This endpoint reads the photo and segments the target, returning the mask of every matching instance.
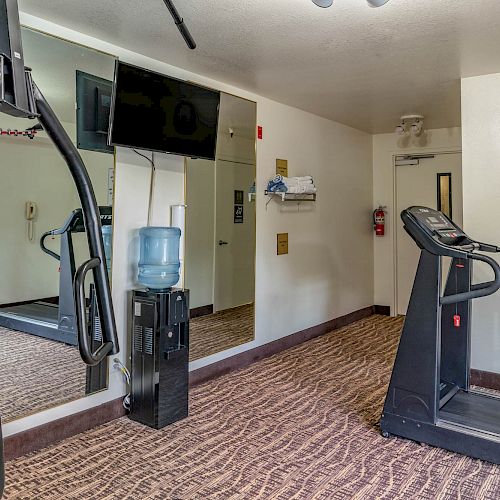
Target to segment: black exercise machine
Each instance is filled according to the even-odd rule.
[[[401,213],[405,229],[422,251],[380,424],[383,437],[393,434],[495,463],[500,464],[500,397],[470,389],[471,300],[491,295],[500,289],[500,265],[490,257],[476,252],[500,253],[500,248],[494,245],[481,243],[471,239],[443,213],[426,207],[410,207]],[[472,284],[472,266],[474,261],[486,263],[494,272],[494,281]],[[442,295],[442,256],[452,258],[444,292]]]
[[[60,262],[59,289],[59,303],[55,304],[42,301],[35,301],[30,303],[5,307],[0,307],[0,326],[76,346],[78,342],[75,320],[76,316],[73,292],[73,283],[76,272],[76,268],[73,247],[73,234],[86,232],[82,210],[78,209],[72,212],[61,228],[45,232],[40,239],[40,246],[43,252]],[[46,247],[45,243],[46,237],[60,235],[60,255],[54,252]],[[103,226],[112,224],[112,207],[104,206],[99,208],[102,227]],[[95,323],[95,318],[89,318],[90,322]]]
[[[73,143],[55,114],[33,81],[30,70],[24,66],[24,61],[17,0],[0,0],[0,111],[19,118],[37,119],[65,160],[75,183],[80,199],[86,230],[90,259],[82,264],[76,272],[74,282],[75,322],[78,335],[80,353],[84,362],[92,366],[99,364],[106,356],[118,353],[119,349],[112,299],[107,272],[104,246],[101,230],[100,215],[91,181],[82,159]],[[102,336],[102,342],[97,349],[93,350],[94,341],[89,333],[85,292],[85,277],[92,269],[95,288],[95,294],[99,312]],[[0,497],[3,491],[4,481],[4,466],[2,441],[0,432]]]

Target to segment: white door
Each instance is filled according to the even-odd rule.
[[[248,192],[255,179],[255,165],[216,160],[215,243],[214,288],[214,312],[223,310],[249,303],[254,302],[255,264],[255,201],[249,201]],[[234,196],[242,195],[242,200],[236,200]],[[235,195],[235,191],[240,192]],[[244,203],[235,203],[240,201]]]
[[[420,254],[420,251],[414,242],[405,231],[400,216],[401,211],[413,205],[425,206],[436,209],[438,208],[438,174],[451,174],[451,217],[461,228],[463,219],[462,188],[462,169],[460,152],[451,154],[436,154],[434,158],[420,159],[418,165],[396,166],[396,196],[397,220],[396,243],[397,265],[397,314],[406,314]],[[443,275],[446,276],[449,262],[443,259]]]

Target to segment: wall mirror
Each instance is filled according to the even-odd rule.
[[[254,340],[255,256],[256,229],[255,224],[256,122],[256,103],[222,92],[220,102],[216,161],[186,159],[186,212],[184,278],[185,287],[190,290],[191,321],[190,326],[190,360],[199,359]]]
[[[4,423],[90,394],[107,387],[107,364],[89,369],[80,359],[77,346],[72,314],[72,273],[88,257],[85,230],[78,210],[80,206],[78,195],[65,163],[43,131],[25,132],[37,123],[0,114],[0,226],[2,233],[0,252],[0,410]],[[26,65],[32,68],[34,79],[79,149],[91,176],[103,219],[103,234],[108,251],[108,267],[111,262],[111,241],[114,170],[114,150],[105,146],[115,57],[31,30],[23,28],[22,33]],[[99,326],[89,285],[89,313],[97,342],[99,338]]]

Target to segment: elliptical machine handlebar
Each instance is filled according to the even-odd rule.
[[[500,289],[500,266],[494,259],[488,256],[479,254],[475,254],[471,252],[467,252],[467,258],[473,260],[484,262],[490,266],[494,273],[494,280],[492,281],[480,283],[472,286],[470,291],[441,297],[440,301],[441,305],[453,304],[491,295]]]

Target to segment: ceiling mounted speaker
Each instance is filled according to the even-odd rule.
[[[322,8],[327,8],[333,5],[333,0],[312,0],[315,5]]]
[[[390,0],[367,0],[367,3],[372,7],[378,7],[382,6],[388,2]]]

